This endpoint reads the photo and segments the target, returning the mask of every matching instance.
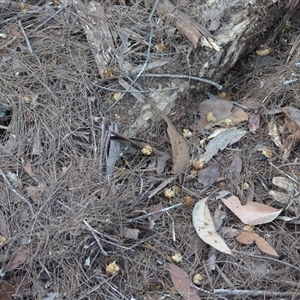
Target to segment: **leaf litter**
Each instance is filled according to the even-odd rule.
[[[174,286],[178,293],[186,300],[200,300],[199,296],[197,294],[197,290],[191,286],[191,282],[188,274],[182,269],[174,264],[169,263],[167,264],[171,279]]]
[[[63,194],[63,189],[60,190],[57,196],[54,197],[57,198],[57,201],[50,201],[49,204],[51,205],[43,207],[43,214],[38,215],[37,224],[51,224],[52,225],[59,223],[59,228],[53,227],[54,230],[64,227],[67,231],[78,223],[78,218],[76,217],[83,218],[85,213],[94,220],[99,219],[106,221],[101,223],[101,240],[106,246],[106,236],[113,234],[114,236],[110,238],[110,246],[113,252],[118,253],[118,251],[114,249],[115,244],[122,241],[118,241],[118,234],[120,230],[114,232],[114,227],[113,226],[115,223],[119,225],[120,216],[123,208],[126,211],[128,210],[128,207],[134,206],[139,206],[137,208],[140,208],[140,205],[144,206],[146,204],[143,201],[140,201],[140,197],[138,197],[138,202],[135,202],[135,198],[131,192],[134,190],[134,194],[141,195],[147,189],[147,192],[152,191],[147,180],[151,178],[151,181],[154,176],[152,172],[150,176],[144,176],[140,173],[137,177],[141,180],[141,187],[134,181],[134,176],[131,173],[129,177],[129,170],[126,170],[123,178],[121,176],[117,180],[116,186],[114,186],[114,178],[109,184],[108,192],[106,186],[107,186],[107,182],[99,182],[99,178],[103,175],[98,173],[98,162],[95,154],[93,158],[89,151],[90,149],[96,149],[95,152],[98,151],[97,144],[91,144],[90,132],[89,130],[80,134],[73,134],[71,133],[74,128],[82,126],[83,121],[85,124],[86,120],[92,119],[92,112],[93,114],[99,115],[99,111],[103,111],[102,101],[94,100],[95,105],[97,104],[97,110],[95,111],[93,106],[91,110],[85,107],[86,93],[81,91],[85,91],[85,88],[89,90],[88,94],[98,94],[98,88],[101,89],[101,98],[102,98],[102,83],[103,83],[103,87],[106,83],[103,81],[101,82],[101,87],[97,86],[97,90],[93,91],[94,82],[93,79],[89,82],[89,87],[84,87],[81,75],[84,74],[85,80],[90,81],[90,78],[88,74],[97,74],[97,67],[102,78],[109,77],[115,75],[119,77],[124,76],[124,74],[129,74],[124,72],[124,68],[129,68],[134,64],[134,59],[130,60],[130,63],[126,61],[126,55],[128,57],[129,55],[134,57],[137,51],[140,58],[142,53],[144,55],[145,45],[158,45],[159,42],[166,43],[162,40],[160,41],[156,34],[153,35],[154,38],[151,44],[150,41],[145,41],[144,36],[152,36],[151,33],[149,34],[149,22],[147,24],[135,24],[139,33],[130,31],[130,37],[125,26],[125,32],[121,26],[125,25],[122,22],[121,18],[118,18],[118,10],[121,9],[123,15],[127,15],[130,9],[136,5],[129,5],[125,7],[122,7],[119,5],[108,11],[107,6],[105,7],[105,3],[103,2],[103,9],[92,5],[92,7],[81,5],[81,2],[75,1],[75,6],[71,8],[77,10],[77,13],[73,15],[79,15],[79,22],[82,22],[82,26],[86,36],[85,36],[79,32],[82,30],[82,28],[79,29],[78,22],[75,22],[72,24],[73,26],[55,26],[56,20],[62,21],[60,18],[62,14],[60,10],[51,21],[51,26],[54,24],[54,28],[72,28],[68,37],[71,37],[71,40],[68,40],[68,51],[72,51],[72,58],[74,61],[70,63],[74,67],[74,62],[76,62],[77,72],[74,73],[74,69],[71,70],[70,74],[73,74],[74,82],[72,82],[71,86],[68,83],[64,82],[66,78],[63,73],[61,76],[54,81],[61,87],[65,86],[65,89],[69,94],[72,94],[72,99],[69,99],[66,92],[66,99],[67,102],[63,103],[64,97],[61,98],[62,105],[59,108],[65,112],[61,115],[59,110],[57,114],[59,116],[59,122],[55,122],[55,109],[53,115],[51,114],[51,120],[53,124],[59,124],[59,132],[55,131],[55,126],[49,125],[49,128],[45,128],[45,124],[47,124],[46,115],[43,115],[42,109],[37,112],[35,111],[35,107],[31,107],[30,117],[33,121],[23,120],[19,112],[24,111],[22,106],[18,111],[15,111],[17,119],[19,119],[18,126],[15,126],[13,123],[11,134],[7,140],[17,137],[13,147],[10,148],[12,157],[7,160],[9,164],[13,161],[13,153],[17,147],[18,148],[21,140],[30,140],[29,146],[22,142],[22,148],[27,149],[29,153],[25,153],[30,155],[33,154],[34,156],[30,162],[34,163],[34,172],[41,176],[41,182],[47,183],[47,185],[56,187],[66,187],[67,193]],[[73,257],[75,264],[69,264],[64,265],[65,259],[65,252],[56,252],[57,255],[53,255],[51,260],[51,257],[49,257],[49,265],[57,264],[58,261],[65,267],[61,269],[64,270],[73,277],[73,266],[77,263],[80,270],[80,261],[84,261],[86,257],[80,257],[84,252],[80,246],[83,245],[87,251],[89,246],[88,242],[85,245],[86,237],[80,236],[78,241],[78,251],[74,248],[75,254]],[[297,125],[291,118],[286,118],[285,133],[283,135],[280,127],[277,130],[279,137],[282,141],[284,148],[297,141],[297,130],[294,130]],[[241,113],[243,110],[236,109],[234,106],[228,115],[221,120],[217,119],[216,122],[211,122],[208,125],[209,128],[216,126],[225,126],[227,128],[227,125],[230,126],[244,121],[238,121],[238,117],[241,116],[240,119],[246,121],[245,114]],[[26,187],[32,186],[33,183],[31,176],[23,176],[20,174],[18,167],[8,166],[5,163],[3,165],[4,168],[8,167],[12,174],[16,174],[18,181],[15,180],[15,186],[21,194],[25,190],[26,193]],[[249,167],[253,161],[255,167],[257,166],[256,161],[254,161],[250,151],[247,151],[248,149],[245,149],[247,146],[245,142],[242,149],[233,149],[239,152],[244,161],[244,169],[236,177],[233,175],[233,180],[238,177],[248,175],[247,172],[249,171],[249,176],[252,175]],[[175,18],[170,21],[177,26],[184,35],[195,24],[192,19],[187,14],[185,16],[182,12],[176,9],[173,6],[174,12],[180,15],[180,17],[183,17],[176,20]],[[223,30],[223,24],[219,24],[222,19],[222,23],[225,21],[219,16],[217,10],[215,8],[210,9],[208,12],[210,15],[205,22],[209,30],[218,30],[221,25]],[[61,47],[61,39],[59,40],[60,46],[55,48],[55,51],[52,51],[53,49],[48,49],[54,53],[57,51],[57,57],[52,58],[47,67],[56,66],[57,69],[59,67],[63,72],[65,65],[60,65],[60,60],[63,62],[71,53],[59,53]],[[60,171],[62,170],[68,165],[77,168],[77,165],[84,161],[87,156],[90,163],[84,165],[84,168],[79,168],[78,178],[71,176],[68,179],[66,175],[61,177]],[[38,249],[35,258],[32,258],[33,260],[32,266],[39,265],[39,262],[36,263],[36,258],[38,262],[39,257],[44,257],[45,253],[48,253],[51,248],[50,239],[48,243],[45,244],[45,247],[39,248],[36,248],[36,243],[34,239],[29,249]],[[16,197],[14,195],[10,195],[8,209],[12,210],[13,207],[14,211],[9,220],[13,220],[8,223],[10,224],[15,220],[14,215],[18,216],[18,211],[15,212],[18,208],[23,209],[22,205],[18,205],[23,203],[15,200]],[[90,51],[86,51],[88,48],[95,56],[95,68],[93,69],[93,64],[89,63],[89,68],[87,71],[81,63],[79,58],[81,55],[85,60],[90,62],[90,59],[86,59],[85,54]],[[256,97],[251,95],[251,92],[249,97],[256,97],[259,101],[259,105],[250,109],[259,109],[263,105],[267,112],[264,117],[271,116],[275,109],[269,108],[270,105],[269,99],[264,104],[261,99],[265,99],[265,97]],[[264,285],[267,282],[269,287],[273,276],[265,277],[264,280],[257,279],[251,274],[251,285],[256,288],[260,288],[260,280]],[[191,238],[184,231],[185,239],[182,238],[184,245],[180,245],[180,239],[176,241],[176,246],[186,246],[191,241],[193,244],[194,240],[199,241],[200,239]],[[73,139],[74,136],[86,142],[84,146],[86,149],[79,149],[78,145],[74,145],[68,141]],[[65,231],[56,230],[54,242],[57,243],[60,240],[61,243],[65,240]],[[82,272],[76,272],[76,279],[80,284],[81,280],[88,278],[88,274],[85,274],[85,270],[81,268]],[[145,274],[148,272],[147,265],[151,266],[151,272],[153,268],[152,261],[150,261],[152,259],[151,255],[148,255],[151,249],[147,249],[146,266],[145,267]],[[156,233],[159,233],[153,237],[154,241],[160,233],[165,238],[165,227],[159,227],[160,224],[157,224]],[[51,94],[49,98],[47,94],[40,95],[41,99],[47,99],[47,103],[43,101],[43,105],[46,109],[48,104],[52,102]],[[184,188],[198,195],[204,191],[200,189],[194,191],[192,190],[193,186],[185,185]],[[36,120],[43,119],[43,124],[41,124],[40,132],[31,127],[36,126]],[[174,218],[174,225],[181,229],[181,227],[187,228],[188,226],[181,226],[181,223],[178,223],[178,219],[175,214],[171,216]],[[73,41],[74,42],[76,37],[80,35],[81,40],[75,52],[73,48],[74,47]],[[227,189],[231,190],[233,185],[230,186],[232,178],[229,179],[226,177],[228,170],[225,170],[225,180],[228,185]],[[206,37],[207,42],[206,43],[208,46],[210,42],[208,32],[201,28],[205,40]],[[76,295],[71,286],[62,282],[60,283],[62,287],[67,286],[70,287],[70,293],[72,293],[73,299]],[[48,291],[43,291],[43,297],[55,298],[52,296],[57,293],[49,293]],[[93,275],[93,273],[98,281],[102,282],[101,272],[94,273],[93,270],[91,269]],[[243,280],[243,273],[238,274],[240,282],[245,283],[245,286],[243,285],[243,288],[247,288],[246,283],[247,280]],[[49,159],[49,165],[54,166],[59,166],[58,170],[51,168],[50,173],[49,168],[47,169],[47,164],[44,163]],[[165,161],[157,171],[158,174],[163,175]],[[273,159],[275,156],[276,160],[280,160],[280,152],[275,153],[273,148],[272,150],[274,154]],[[132,291],[125,290],[120,286],[120,293],[131,294]],[[28,28],[26,28],[28,36],[31,43],[34,43],[35,39],[31,38],[30,33]],[[51,219],[43,220],[42,217],[47,217],[52,216],[53,212],[55,214],[53,223]],[[85,43],[82,43],[87,38],[89,45],[83,49],[80,46]],[[290,53],[288,58],[293,59],[293,67],[297,58],[296,54],[295,57]],[[223,216],[218,211],[216,218],[221,223]],[[124,266],[130,258],[124,251]],[[110,286],[107,286],[107,293],[115,294],[115,289],[110,289]],[[272,106],[279,107],[275,97],[271,97],[273,101]],[[129,201],[124,201],[128,195],[126,195],[126,188],[130,189]],[[170,28],[167,33],[171,33],[165,36],[170,36],[174,34],[174,28]],[[224,288],[225,292],[233,292],[232,290],[226,290],[226,284],[221,282],[222,288]],[[227,162],[223,161],[224,156],[221,154],[221,169]],[[33,236],[42,237],[38,227],[36,228],[37,232]],[[136,34],[142,42],[139,42],[134,39],[133,38],[132,34]],[[54,95],[60,94],[58,93],[54,85],[51,90]],[[205,250],[205,248],[202,249],[200,253],[199,248],[197,248],[197,255],[202,255]],[[43,23],[43,31],[46,32],[49,28],[47,27],[47,23]],[[217,288],[219,281],[213,282],[213,280],[211,281],[211,286],[215,286]],[[118,65],[114,70],[108,70],[108,66]],[[48,78],[40,78],[41,83],[48,82]],[[168,249],[167,239],[163,240],[165,249]],[[114,116],[110,110],[108,115],[105,115],[110,123],[109,116]],[[27,132],[27,129],[25,125],[30,125],[29,136],[26,136]],[[231,283],[234,278],[227,275],[229,280],[225,283]],[[38,47],[34,47],[35,51],[37,51],[37,55],[39,57],[40,53]],[[119,33],[117,33],[111,30],[115,25]],[[200,40],[203,39],[202,35],[199,40],[192,39],[197,42],[194,45],[199,44]],[[294,277],[292,272],[288,272],[289,279]],[[121,0],[119,2],[121,5],[126,5],[126,1]],[[20,32],[20,38],[23,40],[26,36]],[[217,152],[222,149],[217,147],[216,151],[213,155],[220,154]],[[71,218],[68,218],[68,209],[72,212]],[[116,26],[116,23],[114,23],[114,20],[117,20],[117,23],[120,22],[120,28]],[[56,150],[63,149],[63,158],[60,157],[61,152]],[[14,227],[7,229],[7,231],[15,232]],[[170,11],[165,11],[164,15],[169,17]],[[247,261],[247,271],[250,272],[249,261]],[[262,84],[259,93],[263,93],[264,87]],[[141,262],[144,264],[145,257],[141,255]],[[278,262],[273,262],[274,272],[278,270],[274,268]],[[23,219],[20,218],[16,223],[17,224],[22,221],[24,223],[24,218]],[[10,91],[4,92],[4,95],[9,95],[9,98],[12,97],[9,95]],[[54,153],[55,159],[51,160],[51,153]],[[280,105],[285,102],[285,99],[280,99]],[[149,64],[147,66],[154,65],[152,61],[149,60]],[[72,110],[69,110],[69,103],[72,103]],[[4,196],[2,200],[6,206],[7,204]],[[290,257],[287,257],[287,260],[290,258],[291,261],[293,261],[293,258],[291,254]],[[255,81],[251,88],[256,89]],[[59,147],[56,149],[55,147],[51,148],[54,144],[57,146],[58,143]],[[215,264],[215,258],[217,258],[217,255],[212,255]],[[7,248],[15,252],[15,249],[12,247]],[[166,2],[156,1],[156,3],[162,4]],[[283,283],[281,287],[282,290],[286,288]],[[139,94],[140,91],[138,90],[132,94]],[[76,124],[76,117],[81,121]],[[20,132],[14,129],[18,127],[21,129]],[[218,278],[222,279],[219,275],[223,276],[223,273],[218,274]],[[42,287],[42,285],[37,281],[37,286]],[[237,291],[237,292],[250,292],[246,290]],[[246,257],[244,257],[239,261],[240,264]],[[239,98],[235,94],[230,97]],[[98,134],[99,128],[96,126],[96,132]],[[97,174],[94,176],[91,175],[92,172],[95,172]],[[29,278],[32,270],[28,270]],[[54,37],[50,30],[49,36]],[[167,57],[167,51],[164,53],[164,57]],[[153,261],[159,261],[156,257],[153,259]],[[293,232],[285,235],[292,236]],[[224,263],[224,269],[221,270],[226,270],[226,264]],[[46,148],[41,148],[41,144],[43,147],[46,145],[48,146]],[[228,152],[232,152],[230,148],[229,151],[226,151],[225,156]],[[290,149],[292,153],[291,158],[294,158],[293,155],[292,149]],[[111,165],[113,169],[116,161]],[[105,207],[105,202],[109,202],[109,204]],[[27,229],[21,233],[28,233]],[[173,45],[177,50],[178,48],[176,44]],[[21,85],[23,80],[18,79]],[[62,116],[66,115],[67,117],[65,120]],[[78,261],[76,261],[76,255],[78,254]],[[144,19],[148,20],[148,14]],[[155,18],[161,18],[157,14]],[[281,229],[285,231],[285,225]],[[135,260],[138,260],[139,257],[134,257]],[[29,68],[30,70],[36,70],[34,68]],[[60,181],[62,177],[65,182]],[[231,286],[236,284],[235,280]],[[149,13],[149,6],[146,7]],[[49,150],[49,153],[42,153]],[[6,210],[3,208],[6,217]],[[18,237],[20,232],[17,233],[16,237]],[[128,280],[131,279],[128,273]],[[188,25],[184,28],[184,23]],[[15,73],[20,71],[15,69]],[[268,165],[263,165],[267,169]],[[133,274],[135,270],[131,268]],[[6,66],[2,69],[7,70]],[[27,217],[26,222],[30,221]],[[268,291],[263,290],[263,292],[267,293]],[[292,0],[288,2],[297,2]],[[124,9],[126,10],[126,14],[124,14]],[[222,10],[220,10],[220,15],[222,14]],[[200,23],[196,24],[198,28]],[[106,37],[106,40],[100,37]],[[51,42],[48,45],[51,48]],[[167,47],[170,47],[171,45],[167,44]],[[81,98],[84,93],[84,99]],[[281,98],[281,95],[278,95],[278,98]],[[100,192],[95,190],[99,188]],[[282,280],[276,277],[276,280]],[[141,291],[135,291],[140,294]],[[173,158],[175,157],[174,152],[173,152]],[[77,297],[80,297],[80,295],[76,294]],[[36,39],[36,40],[43,41],[44,40]],[[77,50],[78,50],[79,56],[77,55]],[[3,87],[5,91],[5,83]],[[214,180],[211,180],[209,183],[213,182]],[[97,202],[93,202],[95,198]],[[260,239],[256,237],[256,241]],[[90,257],[90,253],[88,253],[88,257]],[[34,289],[32,289],[32,293],[34,293]],[[120,294],[114,298],[118,298]],[[14,85],[13,78],[11,79]],[[80,88],[80,93],[77,85]],[[77,106],[77,101],[80,104]],[[194,155],[194,153],[191,151],[191,154]],[[41,159],[35,156],[40,156]],[[134,169],[136,174],[137,169]],[[220,228],[220,233],[223,227]],[[211,249],[211,252],[216,252]],[[64,7],[61,8],[66,9],[67,7]],[[177,42],[171,38],[172,41]],[[53,72],[50,70],[49,74]],[[216,115],[215,111],[212,113]],[[70,182],[74,184],[71,186]],[[140,279],[140,272],[138,277]],[[31,75],[27,74],[26,77]],[[123,181],[124,177],[127,178]],[[51,270],[48,271],[52,274]],[[162,27],[162,30],[166,29]],[[116,45],[119,42],[116,49]],[[159,60],[163,59],[159,57]],[[141,66],[138,66],[141,70]],[[77,76],[76,73],[81,76]],[[57,105],[57,101],[54,102]],[[22,102],[21,105],[25,105]],[[261,132],[264,128],[261,128]],[[48,135],[51,135],[50,139]],[[28,179],[24,180],[24,177]],[[163,226],[166,224],[163,222]],[[27,238],[28,235],[23,238]],[[149,265],[147,260],[149,259]],[[117,280],[115,281],[117,286]],[[210,48],[213,44],[211,43]],[[295,108],[298,106],[294,105]],[[136,187],[137,191],[134,190]],[[77,214],[78,211],[81,213]],[[217,224],[216,227],[220,226]],[[93,297],[92,293],[90,296]],[[107,296],[104,294],[103,297]],[[178,49],[183,49],[184,47]],[[44,53],[42,54],[44,58]],[[121,81],[119,80],[119,85]],[[69,137],[64,139],[64,137]],[[47,173],[46,175],[42,173]],[[116,207],[116,209],[111,209]],[[101,214],[101,212],[106,212]],[[186,222],[186,217],[184,220]],[[157,269],[159,274],[159,269]],[[82,291],[83,293],[87,291]],[[218,32],[215,33],[218,35]],[[57,72],[56,70],[53,73]],[[228,83],[231,85],[231,82]],[[96,99],[96,96],[93,96]],[[238,112],[236,115],[235,112]],[[78,113],[78,116],[75,114]],[[224,148],[225,149],[229,144]],[[59,214],[62,212],[62,215]],[[62,255],[62,258],[59,256]],[[46,287],[48,284],[45,284]],[[134,284],[131,284],[132,287]],[[52,290],[55,291],[55,288]],[[165,291],[162,291],[163,294]],[[199,294],[201,291],[198,291]],[[23,11],[24,8],[21,9]],[[295,173],[297,175],[297,171]]]
[[[255,202],[250,202],[245,205],[241,205],[239,198],[235,196],[232,196],[226,199],[223,198],[222,201],[244,224],[255,225],[268,223],[272,221],[281,213],[282,209],[276,209],[264,204],[259,203]]]
[[[210,212],[206,203],[207,197],[203,199],[198,201],[194,207],[193,212],[193,224],[196,231],[198,235],[203,241],[219,251],[231,255],[232,253],[227,245],[220,235],[216,231],[215,225],[213,220],[210,214]]]
[[[236,236],[236,240],[243,244],[248,245],[253,243],[254,242],[255,242],[257,246],[261,251],[270,255],[278,257],[279,256],[278,254],[272,246],[263,238],[257,234],[252,232],[243,232]]]

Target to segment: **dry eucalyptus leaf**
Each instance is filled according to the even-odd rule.
[[[229,101],[221,99],[210,99],[202,101],[199,105],[200,121],[198,125],[197,124],[195,129],[209,129],[217,125],[229,127],[227,126],[233,126],[241,122],[248,120],[248,116],[246,112],[242,108],[238,107],[234,107],[232,103]],[[207,120],[207,115],[210,113],[215,117],[216,121],[212,122],[212,121]]]
[[[168,126],[167,130],[170,140],[172,150],[173,158],[173,170],[174,174],[176,174],[183,170],[189,163],[190,158],[189,147],[187,143],[180,133],[178,132],[172,123],[169,119],[156,105],[152,104],[151,105],[157,114],[166,122]]]
[[[273,177],[272,179],[272,183],[276,186],[281,188],[285,190],[290,194],[294,194],[297,188],[296,184],[292,182],[292,181],[285,177],[279,176],[277,177]]]
[[[222,226],[224,227],[221,227],[218,231],[219,234],[224,238],[233,238],[240,234],[240,230],[230,227]]]
[[[219,99],[209,99],[201,102],[198,109],[200,114],[201,120],[200,118],[200,123],[203,128],[206,128],[206,124],[208,127],[212,127],[214,123],[209,123],[207,120],[207,113],[211,113],[216,117],[217,121],[218,121],[222,120],[226,118],[230,115],[233,108],[233,104],[230,102],[225,100]]]
[[[257,246],[261,251],[270,255],[278,257],[279,256],[278,254],[272,246],[263,238],[257,234],[252,232],[243,232],[236,236],[236,240],[243,244],[247,244],[245,245],[251,244],[254,242],[255,242]]]
[[[222,207],[222,206],[220,203],[219,205],[216,209],[214,213],[214,217],[213,219],[216,231],[217,231],[221,228],[223,221],[227,216],[226,211],[225,213],[222,209],[221,211]]]
[[[234,153],[233,155],[232,162],[230,166],[229,171],[235,183],[239,183],[240,181],[240,177],[242,169],[242,160],[238,153]]]
[[[191,281],[190,283],[189,275],[182,269],[174,264],[168,263],[168,268],[172,282],[174,285],[174,287],[179,294],[186,300],[200,300],[199,296],[197,294],[197,290],[191,286]]]
[[[21,248],[14,254],[8,263],[8,264],[6,267],[5,272],[8,272],[13,270],[19,267],[19,266],[27,261],[29,253],[27,248]]]
[[[217,234],[214,223],[206,203],[207,198],[205,198],[199,201],[198,201],[193,210],[193,224],[196,231],[198,235],[203,241],[219,251],[224,253],[231,254],[233,253],[231,251],[223,239]]]
[[[260,112],[257,108],[257,110],[255,110],[255,112],[251,114],[249,120],[248,125],[250,132],[255,132],[259,129],[260,121]]]
[[[221,175],[221,167],[219,163],[217,162],[215,162],[205,169],[199,170],[198,175],[198,183],[202,184],[203,186],[204,187],[205,187],[214,183]]]
[[[27,160],[24,165],[23,167],[25,171],[26,171],[29,176],[34,176],[34,174],[32,170],[31,165],[29,160]]]
[[[283,145],[282,145],[280,137],[278,131],[276,123],[273,121],[272,121],[268,123],[268,133],[271,138],[271,139],[275,144],[278,148],[283,149]]]
[[[268,223],[272,221],[281,213],[282,209],[277,209],[270,207],[270,206],[255,202],[250,202],[243,206],[241,204],[239,198],[235,196],[232,196],[226,199],[223,198],[222,201],[244,224],[252,225],[263,224]]]
[[[241,139],[246,133],[246,131],[240,129],[234,128],[225,131],[221,133],[213,139],[208,143],[205,149],[207,151],[199,158],[202,159],[206,162],[210,161],[213,156],[217,154],[219,150],[221,150],[225,149],[228,145],[233,144]]]

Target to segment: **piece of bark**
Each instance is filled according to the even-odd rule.
[[[213,38],[210,32],[203,26],[193,19],[188,15],[175,7],[172,3],[167,0],[161,1],[157,7],[157,12],[162,16],[168,17],[171,21],[177,28],[193,45],[196,49],[198,43],[200,39],[206,39],[207,46],[218,51],[219,51],[218,46],[213,43]]]

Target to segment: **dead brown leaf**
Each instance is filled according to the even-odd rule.
[[[0,286],[0,299],[3,300],[12,300],[16,299],[14,296],[14,295],[17,290],[22,291],[27,286],[28,289],[29,285],[29,284],[22,285],[21,290],[19,287],[20,283],[24,280],[24,277],[22,276],[16,276],[6,281],[2,282],[2,283]]]
[[[167,130],[169,137],[171,145],[173,157],[173,170],[174,174],[177,174],[185,168],[189,163],[190,157],[189,148],[188,144],[182,136],[176,129],[170,120],[157,106],[152,103],[151,104],[151,105],[157,114],[166,122],[168,126]]]
[[[221,175],[221,167],[219,163],[217,162],[215,162],[208,167],[203,169],[198,172],[198,183],[202,184],[203,186],[204,187],[205,187],[214,183]]]
[[[240,176],[242,169],[242,164],[243,166],[242,160],[238,153],[235,152],[233,155],[232,161],[230,166],[229,171],[235,183],[239,183],[240,181]]]
[[[221,99],[209,99],[201,102],[198,109],[200,114],[200,122],[195,127],[196,130],[209,129],[215,126],[229,126],[227,125],[233,126],[241,122],[248,120],[248,116],[246,112],[241,108],[235,106],[229,101]],[[213,122],[208,122],[207,116],[210,112],[217,120]]]
[[[160,201],[159,203],[151,207],[150,206],[149,212],[153,212],[160,211],[162,208],[163,210],[163,205]],[[151,216],[151,218],[154,222],[158,220],[161,216],[162,214],[163,213],[159,212],[158,213]]]
[[[272,246],[263,238],[257,234],[252,232],[243,232],[236,236],[236,238],[240,243],[248,245],[253,243],[254,242],[255,242],[257,246],[261,251],[270,255],[278,257],[279,256],[278,254]]]
[[[232,196],[226,199],[223,198],[222,201],[244,224],[255,225],[268,223],[272,221],[281,213],[282,209],[276,209],[267,205],[255,202],[250,202],[243,206],[241,204],[239,198],[235,196]]]
[[[29,254],[29,252],[27,248],[20,248],[12,257],[8,263],[5,269],[5,272],[8,272],[13,270],[19,267],[19,266],[27,261]]]
[[[186,300],[200,300],[199,296],[197,294],[197,290],[192,287],[191,284],[188,274],[182,269],[177,266],[173,264],[169,263],[168,265],[168,269],[170,273],[170,276],[175,288],[180,295]]]
[[[16,37],[20,39],[23,39],[24,38],[23,34],[19,31],[16,25],[17,24],[13,24],[10,28],[10,33]]]
[[[222,206],[220,203],[219,205],[216,209],[214,213],[214,217],[213,220],[215,227],[216,231],[218,231],[220,229],[224,219],[226,218],[227,214],[222,210]]]
[[[25,171],[26,171],[29,176],[34,176],[34,174],[32,170],[31,165],[29,160],[27,160],[24,165],[23,167]]]
[[[254,111],[250,116],[249,120],[248,125],[250,132],[255,132],[259,129],[260,119],[260,112],[258,109]]]

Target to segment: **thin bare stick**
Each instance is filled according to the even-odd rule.
[[[127,219],[126,223],[131,223],[135,221],[147,218],[158,213],[166,212],[172,209],[179,207],[183,205],[182,203],[177,203],[179,204],[176,204],[172,206],[164,208],[160,210],[151,212],[144,215],[139,216],[128,220]]]
[[[269,260],[277,262],[281,264],[283,264],[287,266],[295,269],[299,271],[300,271],[300,268],[293,265],[284,261],[281,261],[281,260],[270,257],[264,256],[260,256],[245,252],[233,250],[231,251],[237,254],[240,254],[245,255],[256,258],[264,260]]]
[[[0,125],[0,129],[2,129],[7,130],[8,128],[8,126]]]
[[[22,25],[21,19],[20,21],[19,19],[18,24],[25,39],[29,52],[32,54],[34,53],[28,38],[26,33]]]
[[[33,216],[34,214],[34,212],[31,204],[29,200],[23,196],[15,189],[13,187],[3,171],[2,170],[0,167],[0,174],[3,178],[6,183],[12,191],[14,193],[25,202],[28,206],[32,214]]]
[[[167,179],[161,183],[158,187],[154,189],[148,197],[148,199],[150,199],[158,193],[166,186],[172,182],[176,179],[177,175],[173,176]]]
[[[47,23],[53,18],[60,13],[60,12],[70,6],[69,5],[68,3],[67,5],[62,7],[51,16],[42,23],[35,28],[34,31],[36,31]]]
[[[194,76],[175,74],[151,74],[147,73],[149,74],[144,74],[140,76],[149,77],[157,77],[161,78],[164,77],[173,78],[186,79],[190,79],[202,82],[215,86],[217,89],[222,90],[223,87],[220,85],[210,80],[203,78]]]
[[[273,291],[253,290],[241,290],[219,289],[215,289],[212,294],[219,295],[241,296],[258,297],[258,296],[271,297],[289,297],[293,296],[293,299],[297,294],[299,297],[300,293],[290,292],[279,292]]]
[[[99,239],[96,234],[97,233],[99,233],[91,227],[86,220],[83,219],[83,223],[88,227],[96,241],[103,255],[108,256],[108,254],[103,248]]]
[[[299,184],[299,181],[294,178],[291,176],[287,174],[281,170],[271,162],[269,162],[270,165],[276,169],[282,174],[290,179],[296,183]]]

